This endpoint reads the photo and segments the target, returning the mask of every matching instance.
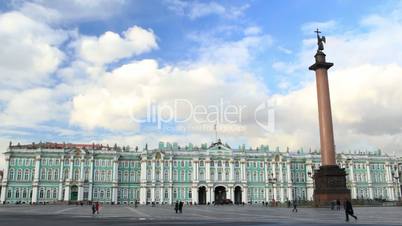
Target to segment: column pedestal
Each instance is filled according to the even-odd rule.
[[[322,206],[329,205],[331,201],[336,200],[341,200],[350,199],[350,190],[346,186],[346,174],[345,169],[341,168],[336,165],[331,165],[329,166],[321,166],[320,169],[315,172],[314,177],[315,184],[314,195],[314,202],[316,206]]]

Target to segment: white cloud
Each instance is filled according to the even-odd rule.
[[[146,117],[146,108],[149,100],[162,105],[166,104],[171,106],[174,99],[188,99],[191,103],[204,105],[217,104],[221,98],[228,103],[250,106],[250,110],[246,113],[244,121],[246,125],[252,123],[253,110],[251,106],[256,106],[266,99],[266,89],[255,76],[247,72],[245,68],[251,60],[256,49],[268,48],[271,38],[263,34],[259,36],[246,36],[239,40],[206,44],[199,52],[199,60],[180,66],[167,65],[162,67],[154,60],[142,60],[129,63],[101,76],[99,82],[90,86],[80,95],[75,96],[73,100],[73,110],[71,115],[70,122],[88,129],[103,128],[119,131],[138,131],[139,125],[130,118],[133,113],[137,118]],[[179,109],[179,116],[183,117],[185,110]],[[198,129],[194,129],[194,133],[203,132]]]
[[[0,51],[0,86],[18,88],[41,84],[45,83],[49,83],[49,75],[55,71],[64,58],[64,54],[57,47],[67,39],[67,33],[59,30],[54,30],[45,24],[37,22],[25,16],[18,12],[8,12],[0,15],[0,43],[2,43],[2,47]]]
[[[217,15],[222,17],[231,19],[240,17],[244,15],[244,11],[250,6],[247,4],[240,6],[229,6],[231,7],[224,6],[216,2],[194,1],[170,0],[165,1],[168,6],[168,8],[174,12],[179,15],[186,16],[193,20],[207,16],[213,15]]]
[[[396,50],[402,48],[402,31],[402,26],[400,17],[392,16],[371,15],[362,19],[360,23],[364,28],[358,27],[353,30],[346,30],[335,35],[327,35],[327,43],[324,50],[327,55],[327,60],[336,64],[329,71],[330,89],[334,124],[335,140],[338,150],[345,151],[358,148],[363,149],[370,149],[381,148],[390,154],[394,151],[402,154],[402,122],[399,116],[402,112],[402,107],[398,103],[402,102],[402,93],[399,87],[402,82],[402,55]],[[316,47],[316,40],[312,38],[303,41],[303,45],[300,52],[296,53],[296,60],[292,62],[276,62],[273,66],[276,70],[289,74],[285,82],[304,81],[301,87],[286,94],[273,96],[277,103],[277,132],[268,136],[267,140],[274,140],[283,141],[286,136],[288,141],[299,147],[318,146],[318,119],[314,73],[305,69],[313,63],[313,57]],[[391,36],[385,31],[394,31]]]
[[[29,1],[18,2],[14,3],[14,8],[26,15],[37,20],[53,24],[58,23],[66,23],[80,21],[84,21],[105,20],[119,13],[126,2],[125,0],[85,0],[87,1],[75,0],[64,1],[62,0],[27,0]]]
[[[2,127],[7,126],[28,127],[44,122],[52,120],[59,119],[66,109],[59,103],[58,98],[60,94],[56,90],[45,88],[33,88],[31,89],[25,89],[24,91],[16,93],[9,99],[7,100],[5,109],[0,113],[0,119]]]
[[[147,52],[153,49],[157,48],[156,38],[152,30],[146,30],[137,26],[133,26],[127,30],[120,36],[119,34],[109,31],[103,34],[99,37],[94,37],[84,36],[79,39],[76,44],[76,48],[80,58],[88,62],[100,65],[109,63],[125,58]]]

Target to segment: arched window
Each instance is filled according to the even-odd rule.
[[[89,171],[87,168],[85,171],[85,177],[84,175],[86,182],[89,178]]]
[[[20,193],[18,188],[17,187],[15,194],[15,198],[18,199],[20,197]]]
[[[164,197],[167,201],[168,197],[168,191],[169,190],[165,189],[164,193]]]
[[[22,180],[22,169],[19,169],[17,175],[17,179],[18,181]]]
[[[95,188],[93,193],[93,197],[96,198],[98,197],[98,190],[99,189]]]
[[[52,171],[50,168],[47,173],[47,180],[50,181],[52,180]]]
[[[49,199],[50,199],[51,195],[51,191],[49,190],[47,190],[46,194],[46,198]]]
[[[9,198],[13,197],[12,196],[12,192],[11,189],[8,189],[7,196]]]
[[[128,182],[128,171],[124,171],[124,182]]]
[[[14,169],[11,169],[9,172],[9,180],[14,180]]]
[[[130,181],[133,182],[135,181],[135,171],[131,171],[130,174]]]
[[[101,172],[101,181],[105,181],[105,172],[103,169]]]
[[[112,171],[110,170],[108,170],[107,181],[111,181],[111,179]]]
[[[59,178],[59,170],[57,169],[55,169],[54,174],[54,180],[58,180]]]
[[[77,169],[74,171],[74,180],[78,180],[79,179],[79,175],[80,171],[81,170]]]
[[[26,169],[24,175],[24,180],[27,181],[30,179],[30,170],[28,169]]]
[[[46,171],[43,167],[43,169],[41,169],[41,180],[45,180],[46,176]]]
[[[64,177],[63,175],[64,179],[67,179],[69,177],[68,173],[69,175],[69,171],[67,167],[64,171]]]
[[[95,181],[99,181],[99,177],[98,170],[95,170]]]
[[[107,189],[106,193],[107,192],[106,196],[108,197],[106,198],[110,198],[111,195],[110,190],[110,189]]]
[[[57,189],[53,189],[53,199],[56,199],[57,195]]]
[[[26,198],[27,196],[27,190],[25,189],[23,189],[22,196],[22,198]]]
[[[102,190],[104,189],[100,190],[100,198],[103,199],[104,197],[104,190]]]
[[[42,200],[44,197],[44,192],[43,187],[40,191],[39,196]]]

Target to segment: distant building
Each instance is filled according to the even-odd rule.
[[[288,200],[312,200],[313,192],[313,174],[320,164],[320,152],[299,150],[292,152],[262,146],[256,149],[245,149],[244,146],[234,149],[218,140],[210,145],[180,147],[176,144],[160,143],[158,148],[153,150],[113,146],[113,147],[94,144],[70,144],[44,143],[25,145],[10,145],[5,154],[6,165],[0,198],[1,203],[32,203],[80,201],[95,201],[120,204],[137,201],[143,204],[152,202],[159,203],[170,203],[180,200],[199,204],[227,202],[228,198],[235,203],[284,202]],[[374,199],[399,200],[401,196],[400,184],[402,167],[402,159],[377,152],[337,153],[337,162],[341,167],[346,168],[348,185],[351,190],[353,199]]]

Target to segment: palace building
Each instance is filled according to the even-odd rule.
[[[43,203],[91,201],[114,204],[131,204],[137,201],[142,204],[151,203],[162,204],[170,204],[178,200],[188,203],[199,204],[232,202],[236,204],[240,203],[285,202],[289,200],[312,200],[314,187],[313,178],[315,170],[320,166],[320,154],[316,151],[283,151],[264,146],[254,149],[246,149],[244,146],[234,149],[218,140],[210,145],[180,147],[176,143],[172,144],[160,142],[159,147],[151,150],[146,147],[142,150],[130,147],[106,146],[95,144],[76,144],[44,143],[24,145],[10,145],[5,153],[6,166],[1,184],[2,188],[0,196],[1,203]],[[383,154],[380,150],[373,152],[337,153],[337,164],[347,171],[347,184],[353,199],[362,199],[401,200],[401,184],[402,158]]]

